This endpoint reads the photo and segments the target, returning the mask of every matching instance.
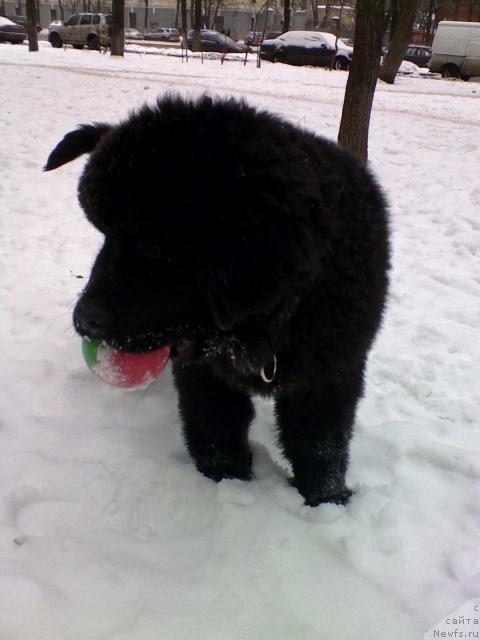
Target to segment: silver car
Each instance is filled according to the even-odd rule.
[[[52,23],[49,28],[49,41],[53,47],[59,48],[66,44],[71,44],[75,48],[81,49],[86,46],[91,49],[98,49],[102,46],[106,47],[110,45],[111,35],[111,15],[98,13],[81,13],[72,15],[64,24],[56,24]]]

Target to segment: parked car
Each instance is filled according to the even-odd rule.
[[[353,53],[353,48],[349,46],[339,39],[336,47],[336,37],[332,34],[326,32],[302,31],[289,31],[274,39],[263,41],[260,50],[262,59],[274,62],[281,62],[293,65],[305,65],[329,67],[333,63],[336,69],[348,70]]]
[[[8,16],[8,19],[20,26],[23,27],[25,33],[27,30],[27,18],[24,16]],[[36,28],[37,32],[41,32],[42,28],[40,24],[36,23]]]
[[[260,45],[264,38],[263,36],[263,32],[261,31],[249,31],[245,37],[244,40],[245,45],[253,46],[257,46]]]
[[[353,44],[351,44],[351,41],[347,41],[339,37],[336,44],[337,50],[335,60],[335,68],[341,70],[348,70],[350,66],[353,54]],[[335,42],[334,45],[335,48]]]
[[[58,25],[53,23],[49,26],[49,41],[53,47],[59,48],[66,44],[71,44],[75,48],[82,48],[86,46],[91,49],[98,49],[102,46],[110,46],[111,36],[111,14],[91,13],[79,13],[72,16],[63,24]]]
[[[235,42],[227,35],[215,31],[202,29],[200,32],[201,38],[201,47],[203,51],[227,53],[245,53],[250,50],[249,46],[240,42]],[[193,34],[193,30],[190,30],[187,35],[187,45],[190,50],[192,49]]]
[[[271,32],[267,32],[264,39],[266,40],[269,39],[274,39],[280,36],[284,32],[280,31],[269,31]]]
[[[124,31],[125,39],[132,40],[144,40],[144,34],[143,34],[136,29],[134,28],[125,28]]]
[[[174,28],[163,27],[159,27],[145,34],[144,39],[147,40],[157,41],[178,42],[180,41],[180,34],[178,30]]]
[[[431,48],[427,46],[420,45],[412,44],[408,46],[404,59],[415,64],[419,67],[427,67],[429,63],[431,56]]]
[[[8,42],[12,44],[18,44],[23,42],[26,37],[26,33],[23,27],[16,24],[8,18],[4,17],[0,17],[0,42]]]
[[[432,45],[432,53],[429,65],[430,72],[439,72],[446,78],[460,78],[467,80],[472,76],[480,76],[480,22],[441,21],[438,25]]]

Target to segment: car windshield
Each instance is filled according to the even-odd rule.
[[[201,38],[204,40],[213,41],[213,42],[221,40],[222,43],[234,44],[234,41],[228,36],[219,32],[201,32]],[[193,37],[193,31],[189,32],[189,37]]]
[[[14,25],[14,22],[5,17],[0,16],[0,26]]]

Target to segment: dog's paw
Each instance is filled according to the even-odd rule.
[[[247,481],[252,479],[252,456],[250,451],[241,452],[235,457],[228,456],[217,451],[196,459],[196,464],[197,468],[202,474],[218,483],[224,479],[238,479]]]
[[[330,495],[325,495],[310,497],[305,496],[305,505],[314,507],[324,503],[331,503],[344,506],[347,505],[353,493],[350,489],[346,488],[345,489],[337,493]]]
[[[313,507],[319,506],[321,504],[330,503],[345,506],[349,501],[354,492],[345,486],[342,488],[329,492],[316,486],[309,486],[301,485],[295,478],[291,478],[290,481],[291,486],[295,487],[304,498],[305,500],[305,505]]]

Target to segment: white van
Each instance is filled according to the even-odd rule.
[[[432,54],[429,65],[430,72],[441,72],[443,77],[455,78],[460,77],[466,81],[472,76],[480,76],[480,22],[441,21],[438,25],[432,45]]]

